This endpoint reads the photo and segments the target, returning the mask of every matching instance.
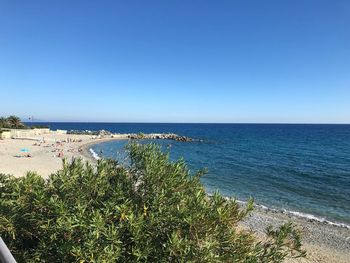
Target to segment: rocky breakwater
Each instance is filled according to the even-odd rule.
[[[162,140],[172,140],[177,141],[184,142],[201,141],[199,140],[195,140],[189,137],[183,136],[177,134],[171,133],[152,133],[148,134],[140,133],[136,133],[120,134],[116,133],[114,134],[109,131],[103,130],[96,131],[86,130],[71,130],[66,133],[68,134],[89,135],[95,136],[98,138],[107,138],[126,139],[136,140],[147,139],[153,140],[157,139]]]
[[[110,136],[113,134],[109,131],[103,130],[96,131],[86,130],[70,130],[66,132],[68,133],[67,134],[85,135],[104,136]]]
[[[194,141],[193,139],[185,136],[181,136],[176,134],[170,133],[152,134],[147,134],[140,133],[136,134],[129,134],[128,137],[130,139],[139,139],[137,140],[144,139],[154,139],[167,140],[171,140],[185,142],[189,142]]]

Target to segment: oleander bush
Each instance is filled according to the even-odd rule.
[[[171,162],[168,157],[158,146],[150,145],[132,144],[128,146],[129,163],[121,165],[112,160],[102,160],[95,166],[77,159],[70,162],[63,161],[63,168],[45,180],[35,173],[29,173],[24,177],[18,178],[4,175],[0,175],[0,234],[18,262],[280,262],[288,256],[298,257],[306,255],[301,249],[299,233],[291,224],[286,224],[277,229],[268,229],[266,239],[259,241],[252,232],[243,229],[237,225],[252,209],[252,201],[243,209],[233,200],[227,200],[217,193],[208,198],[199,179],[204,173],[190,174],[183,160]]]

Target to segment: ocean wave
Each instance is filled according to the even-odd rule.
[[[89,150],[92,156],[95,160],[99,160],[102,158],[100,157],[99,157],[97,153],[91,148]]]
[[[300,218],[305,219],[308,221],[315,221],[317,222],[335,226],[350,229],[350,225],[343,223],[336,222],[325,219],[327,218],[317,216],[312,214],[305,213],[291,210],[283,209],[278,209],[270,208],[264,205],[259,204],[255,204],[255,206],[259,208],[267,211],[271,211],[291,216],[294,216]],[[242,201],[237,201],[237,202],[241,203],[245,203]]]
[[[302,218],[305,218],[310,221],[316,221],[318,222],[336,226],[345,228],[350,229],[350,225],[343,223],[341,223],[330,221],[322,217],[319,217],[311,214],[295,211],[283,209],[282,212],[286,214],[291,215]],[[277,209],[276,211],[278,211]]]
[[[277,213],[283,214],[300,218],[304,219],[308,221],[313,221],[338,227],[349,229],[350,229],[350,225],[343,223],[331,221],[326,219],[326,218],[306,213],[291,210],[283,209],[279,209],[271,208],[261,204],[254,204],[254,206],[260,209],[267,211],[271,211]],[[238,203],[244,205],[248,203],[246,201],[238,200],[234,198],[226,196],[225,197],[226,200],[234,200]],[[213,194],[208,192],[208,196],[212,196]]]

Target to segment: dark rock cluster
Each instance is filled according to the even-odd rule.
[[[137,140],[144,139],[154,139],[167,140],[171,140],[185,142],[189,142],[194,141],[191,137],[182,136],[172,133],[154,133],[150,134],[138,133],[134,133],[132,134],[125,134],[125,137],[131,139],[139,139]],[[89,135],[91,135],[104,137],[109,136],[113,136],[113,135],[110,131],[102,130],[97,131],[85,130],[71,130],[67,131],[67,134]]]
[[[169,140],[173,140],[177,141],[188,142],[193,141],[193,139],[185,136],[181,136],[176,134],[168,133],[170,134],[146,134],[140,133],[138,134],[129,134],[128,137],[130,139],[152,139]]]
[[[95,131],[87,130],[70,130],[66,132],[68,133],[66,134],[70,134],[87,135],[103,136],[107,136],[112,135],[112,133],[108,131],[104,130]]]

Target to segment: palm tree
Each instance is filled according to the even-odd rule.
[[[6,118],[4,117],[0,117],[0,128],[7,128],[8,126],[8,122]]]
[[[20,118],[16,116],[11,116],[7,118],[7,122],[8,122],[10,127],[13,128],[18,128],[23,127],[23,123],[22,125]]]

